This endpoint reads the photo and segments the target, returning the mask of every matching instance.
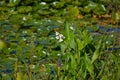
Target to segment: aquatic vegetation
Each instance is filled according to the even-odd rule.
[[[35,32],[30,30],[30,31],[26,29],[17,30],[17,32],[14,32],[14,28],[11,28],[11,29],[10,33],[9,28],[4,31],[8,31],[6,34],[0,33],[4,36],[3,38],[3,42],[5,39],[6,47],[1,47],[0,54],[1,55],[0,60],[1,65],[0,63],[1,69],[0,67],[1,73],[1,79],[6,79],[6,77],[8,77],[7,79],[16,79],[20,80],[23,79],[19,77],[24,76],[24,80],[33,79],[74,79],[92,79],[90,80],[97,79],[111,78],[114,80],[116,75],[119,80],[118,76],[119,72],[107,72],[108,69],[111,69],[111,67],[115,67],[112,70],[114,71],[119,70],[119,56],[116,52],[116,50],[118,54],[119,48],[112,50],[116,47],[113,47],[111,51],[110,49],[113,44],[114,39],[111,39],[115,36],[112,34],[108,36],[104,35],[91,35],[89,31],[89,29],[78,29],[78,27],[68,22],[65,22],[63,29],[63,30],[59,31],[59,32],[50,30],[49,27],[45,29],[41,27],[38,27],[41,31],[39,31],[39,30]],[[54,26],[58,26],[56,25],[53,26],[55,31],[58,27],[54,27]],[[100,28],[100,32],[102,30],[101,26]],[[5,26],[2,26],[4,30]],[[40,33],[43,31],[44,34]],[[49,31],[44,31],[42,30],[47,30]],[[117,64],[112,64],[115,62]],[[1,44],[3,43],[2,41]],[[102,75],[105,74],[107,75]]]
[[[102,2],[98,0],[94,1],[95,0],[88,1],[80,0],[81,2],[77,0],[72,1],[70,0],[62,0],[58,1],[54,0],[46,0],[42,1],[36,0],[33,1],[29,0],[24,1],[18,0],[13,0],[5,1],[7,0],[2,0],[0,3],[0,61],[0,80],[112,80],[119,80],[120,68],[120,44],[119,35],[120,31],[119,24],[119,12],[112,13],[112,17],[106,16],[109,12],[109,10],[106,1]]]

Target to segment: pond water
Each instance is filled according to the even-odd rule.
[[[116,27],[112,27],[98,26],[100,27],[96,30],[98,31],[95,31],[91,28],[92,29],[88,28],[88,30],[89,32],[96,37],[101,36],[103,35],[108,37],[108,40],[107,38],[106,42],[108,45],[109,43],[112,45],[109,45],[113,47],[108,47],[108,49],[106,50],[110,51],[119,50],[120,48],[120,28],[119,27],[115,28]],[[96,39],[96,38],[95,37],[95,39]]]

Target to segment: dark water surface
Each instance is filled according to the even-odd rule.
[[[96,36],[98,38],[100,36],[104,35],[104,36],[110,37],[108,39],[106,42],[108,42],[108,44],[111,43],[111,45],[110,46],[112,46],[112,47],[109,47],[107,48],[108,51],[115,51],[115,50],[120,50],[120,27],[114,28],[113,27],[104,27],[104,26],[99,26],[98,30],[97,30],[96,31],[91,28],[88,28],[88,31],[91,33],[91,35],[94,35],[95,38],[94,39],[96,39]],[[112,43],[111,42],[112,42]]]

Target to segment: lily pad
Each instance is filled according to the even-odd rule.
[[[30,6],[21,6],[17,8],[18,12],[21,13],[28,13],[32,11],[32,7]]]

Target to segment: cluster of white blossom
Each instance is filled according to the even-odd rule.
[[[65,39],[66,38],[62,35],[64,34],[61,34],[58,32],[55,33],[56,37],[55,38],[59,41],[57,42],[62,42],[64,38]]]

